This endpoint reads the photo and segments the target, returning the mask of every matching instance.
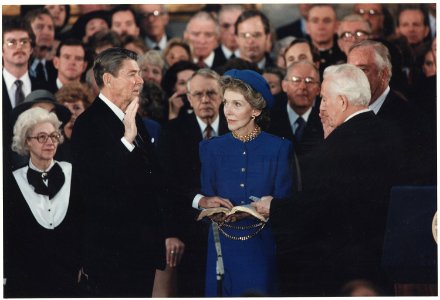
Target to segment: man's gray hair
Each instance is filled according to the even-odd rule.
[[[360,48],[366,48],[371,49],[374,53],[374,58],[375,62],[380,72],[387,68],[389,72],[388,71],[389,76],[385,79],[389,82],[391,78],[392,74],[392,68],[391,57],[388,48],[382,43],[377,41],[369,40],[365,40],[353,45],[349,50],[349,54],[353,49]]]
[[[324,80],[328,80],[329,82],[330,93],[334,95],[343,95],[347,97],[349,103],[356,106],[366,106],[369,104],[371,97],[370,85],[368,79],[362,70],[353,65],[347,64],[342,64],[340,65],[334,65],[327,67],[324,71]]]
[[[218,83],[218,87],[220,90],[220,83],[219,85],[220,76],[218,73],[208,68],[202,68],[193,73],[191,77],[188,79],[187,84],[187,88],[188,94],[190,91],[190,83],[195,76],[199,76],[203,77],[207,79],[212,79],[217,81]]]
[[[218,20],[215,18],[209,13],[204,11],[200,11],[191,17],[187,23],[187,25],[185,31],[188,31],[188,27],[190,23],[194,20],[200,20],[211,21],[215,26],[215,32],[218,37],[220,33],[220,28]]]

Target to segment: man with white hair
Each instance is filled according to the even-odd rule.
[[[389,286],[381,269],[382,243],[384,235],[389,195],[399,164],[398,156],[395,152],[399,144],[389,136],[390,132],[368,107],[371,95],[368,79],[360,69],[351,65],[345,64],[328,67],[325,71],[321,91],[322,100],[320,108],[328,115],[328,123],[334,128],[321,145],[302,165],[302,191],[296,193],[287,201],[266,196],[260,201],[253,204],[260,213],[270,217],[272,228],[278,242],[279,264],[282,296],[337,296],[343,284],[353,279],[365,279],[377,284],[386,290]]]

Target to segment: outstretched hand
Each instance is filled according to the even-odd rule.
[[[216,196],[212,197],[202,197],[199,202],[199,206],[202,208],[211,208],[218,207],[222,206],[228,208],[228,209],[232,209],[233,208],[233,204],[231,203],[229,199],[223,198]]]

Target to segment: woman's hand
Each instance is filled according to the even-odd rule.
[[[165,240],[166,252],[166,261],[168,266],[172,267],[176,267],[180,262],[184,253],[185,246],[183,242],[179,239],[175,237],[170,237],[172,238],[168,238]]]
[[[180,109],[184,106],[184,102],[181,96],[182,95],[180,92],[176,92],[168,99],[169,103],[169,120],[177,118],[178,114],[179,116]]]

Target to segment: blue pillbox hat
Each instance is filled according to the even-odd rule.
[[[272,96],[269,85],[263,76],[256,72],[252,70],[244,70],[232,69],[224,73],[225,76],[229,76],[240,80],[244,82],[253,88],[253,89],[261,94],[266,102],[266,106],[270,109],[273,106],[274,102],[273,96]]]

